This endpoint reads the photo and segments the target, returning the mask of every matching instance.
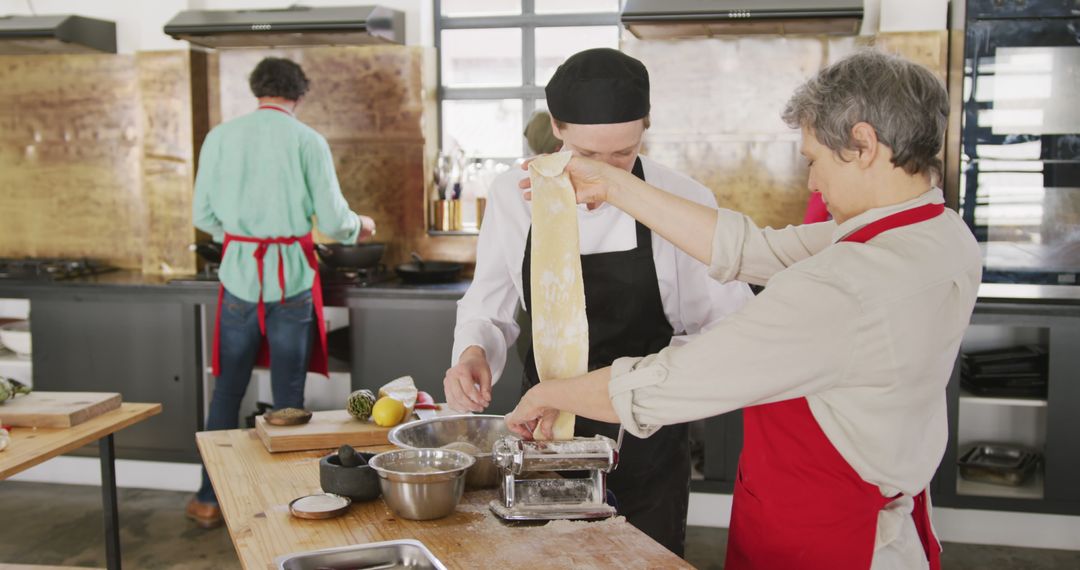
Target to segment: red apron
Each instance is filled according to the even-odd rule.
[[[831,219],[830,214],[820,192],[811,192],[804,217],[803,224],[817,223],[827,221]]]
[[[257,313],[260,330],[263,336],[256,363],[260,366],[268,366],[270,361],[270,352],[266,337],[265,304],[263,298],[264,268],[264,258],[270,245],[278,245],[278,280],[283,296],[285,289],[285,277],[283,259],[281,251],[283,246],[296,243],[300,244],[309,265],[315,273],[312,289],[312,299],[318,331],[317,337],[309,362],[308,371],[328,376],[328,360],[326,327],[323,315],[323,301],[320,275],[311,233],[300,237],[257,238],[226,234],[222,252],[223,259],[230,243],[234,241],[259,244],[254,253],[257,264],[259,283],[259,299],[257,305]],[[212,361],[213,375],[218,376],[221,372],[220,352],[221,316],[225,288],[221,284],[219,292]]]
[[[897,497],[882,497],[879,487],[863,480],[833,446],[813,416],[806,397],[744,408],[744,441],[735,488],[725,568],[773,570],[785,568],[836,570],[870,568],[873,557],[879,511]],[[942,204],[928,204],[897,213],[862,227],[840,241],[864,243],[882,232],[931,219],[945,211]],[[940,570],[940,547],[930,524],[927,489],[914,498],[913,518],[931,570]]]

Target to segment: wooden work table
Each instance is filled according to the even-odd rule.
[[[116,495],[114,433],[129,426],[147,419],[161,412],[163,405],[155,403],[123,403],[120,408],[105,413],[74,426],[65,428],[39,428],[17,427],[12,429],[10,446],[0,454],[0,479],[4,479],[47,460],[95,441],[99,441],[99,456],[101,464],[103,506],[105,522],[105,544],[107,567],[111,570],[119,570],[121,566],[119,523]]]
[[[263,570],[273,568],[273,559],[284,554],[365,543],[408,538],[419,540],[448,568],[692,568],[687,563],[620,518],[597,522],[556,521],[545,524],[506,525],[489,512],[487,504],[496,497],[496,490],[466,492],[454,515],[434,521],[413,521],[395,518],[381,499],[365,503],[354,503],[346,515],[329,520],[300,520],[288,513],[288,503],[299,496],[320,492],[318,460],[330,450],[269,454],[252,429],[197,433],[197,443],[218,496],[231,537],[244,569]]]

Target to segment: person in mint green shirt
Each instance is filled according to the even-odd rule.
[[[346,244],[375,235],[375,221],[351,211],[341,192],[328,143],[323,136],[294,117],[294,110],[310,85],[301,67],[289,59],[265,58],[251,73],[249,84],[259,103],[258,110],[217,126],[206,136],[200,154],[193,206],[194,225],[226,245],[219,272],[222,289],[215,340],[214,363],[216,379],[205,429],[210,430],[238,428],[240,407],[264,339],[269,350],[274,409],[303,407],[304,386],[314,344],[317,357],[320,341],[325,348],[325,338],[317,338],[321,296],[312,294],[317,268],[310,239],[313,215],[322,234]],[[187,516],[206,529],[220,525],[223,519],[213,489],[204,468],[202,486],[186,507]]]

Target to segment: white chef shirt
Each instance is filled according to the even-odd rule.
[[[831,443],[864,480],[879,487],[884,497],[905,493],[880,513],[874,567],[918,568],[926,562],[910,516],[912,497],[927,487],[939,463],[948,439],[945,390],[977,297],[982,265],[979,247],[963,220],[951,209],[930,220],[886,231],[865,244],[836,242],[860,227],[891,214],[925,204],[943,202],[941,191],[934,189],[911,201],[886,208],[872,209],[838,226],[833,222],[762,231],[742,214],[720,209],[713,245],[711,275],[722,281],[738,279],[768,287],[741,311],[686,345],[643,358],[620,358],[613,363],[609,395],[621,421],[629,432],[644,438],[663,425],[695,420],[748,406],[806,396],[812,413]]]
[[[458,304],[452,362],[456,363],[464,349],[474,345],[483,347],[491,369],[493,383],[499,379],[505,365],[507,352],[517,338],[519,330],[515,320],[515,308],[524,306],[521,270],[526,242],[531,226],[531,202],[525,200],[517,182],[528,175],[524,170],[513,169],[494,179],[488,195],[487,209],[478,242],[476,268],[472,284]],[[701,332],[742,307],[753,296],[746,284],[737,282],[723,284],[709,277],[707,266],[689,256],[652,232],[652,250],[664,312],[675,333],[671,345],[681,344],[688,336]],[[635,220],[614,206],[604,204],[591,211],[581,204],[578,211],[580,253],[589,254],[633,250],[637,245]],[[712,193],[700,183],[640,155],[646,182],[678,196],[712,207],[717,207]]]

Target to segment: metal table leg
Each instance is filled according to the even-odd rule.
[[[115,455],[113,435],[109,434],[99,440],[99,453],[101,464],[101,481],[105,530],[105,541],[107,565],[108,570],[121,570],[119,525],[115,471]]]

